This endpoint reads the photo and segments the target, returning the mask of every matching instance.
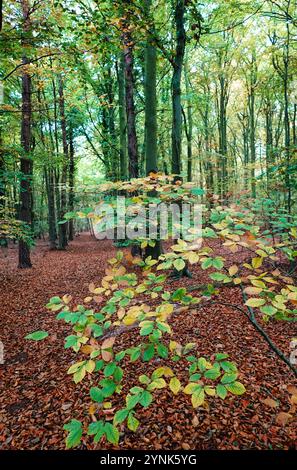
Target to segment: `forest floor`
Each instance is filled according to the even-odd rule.
[[[7,257],[2,256],[0,260],[1,309],[0,320],[0,339],[4,345],[4,364],[0,366],[0,449],[65,449],[63,425],[72,418],[88,421],[89,400],[87,383],[74,384],[71,377],[65,373],[75,356],[72,351],[64,349],[64,337],[70,333],[70,327],[63,322],[55,320],[56,314],[46,310],[45,305],[50,297],[56,295],[70,294],[79,302],[87,295],[89,283],[93,281],[98,285],[103,276],[107,261],[115,250],[110,241],[96,241],[88,234],[80,234],[65,252],[49,251],[47,243],[39,241],[32,257],[34,267],[30,270],[20,270],[16,268],[17,246],[9,247]],[[180,393],[176,396],[166,389],[158,390],[155,400],[149,408],[141,410],[136,414],[141,424],[135,434],[123,427],[118,448],[105,442],[95,448],[146,449],[292,449],[296,445],[297,423],[294,401],[297,393],[296,382],[291,371],[275,354],[242,313],[229,307],[217,304],[187,311],[170,319],[176,339],[182,343],[196,342],[199,354],[210,357],[216,352],[226,352],[239,367],[241,381],[248,391],[241,397],[229,396],[224,401],[209,397],[209,410],[202,408],[194,411],[187,395]],[[297,336],[296,326],[291,323],[271,321],[263,326],[279,348],[289,357],[291,337]],[[238,305],[242,305],[239,287],[225,287],[220,290],[219,300]],[[136,362],[129,365],[125,372],[125,387],[140,374],[148,371],[151,365]],[[172,287],[197,285],[206,281],[206,274],[198,266],[192,268],[193,279],[172,282]],[[34,343],[24,339],[24,335],[37,330],[47,330],[50,334],[46,340]],[[133,345],[133,330],[122,334],[117,341],[124,345]],[[93,439],[84,439],[80,449],[94,449]],[[240,253],[234,253],[227,261],[240,263]],[[180,361],[180,374],[187,378],[186,366]]]

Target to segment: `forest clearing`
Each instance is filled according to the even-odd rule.
[[[206,451],[276,451],[296,450],[297,370],[297,92],[297,10],[295,0],[228,0],[224,1],[166,0],[12,0],[0,3],[0,301],[0,451],[9,458],[11,451],[54,451],[75,459],[76,451],[96,450],[86,455],[123,456],[138,451],[185,458]]]

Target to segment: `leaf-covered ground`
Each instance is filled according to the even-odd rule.
[[[17,247],[10,248],[6,259],[2,253],[0,278],[1,288],[0,340],[4,343],[5,362],[0,368],[0,449],[64,449],[65,434],[62,427],[71,417],[87,422],[90,402],[88,396],[89,383],[74,384],[66,372],[75,357],[74,353],[64,349],[64,338],[70,331],[70,327],[55,319],[55,314],[46,310],[44,306],[51,296],[69,293],[80,303],[88,291],[88,283],[101,281],[108,260],[114,250],[110,241],[95,241],[86,233],[76,238],[65,252],[48,251],[46,243],[40,242],[33,255],[34,269],[19,271],[16,267]],[[176,396],[166,389],[158,390],[156,399],[151,406],[138,412],[137,416],[141,423],[135,434],[123,427],[118,448],[125,449],[288,449],[296,446],[296,412],[297,388],[293,375],[285,364],[271,351],[266,343],[241,312],[227,306],[212,304],[197,310],[193,309],[172,317],[171,323],[177,340],[182,343],[196,342],[199,355],[210,356],[215,352],[227,352],[240,369],[240,380],[246,387],[247,393],[240,397],[228,397],[224,400],[209,398],[209,409],[201,408],[194,410],[187,395],[180,393]],[[273,340],[282,351],[289,355],[291,338],[297,336],[296,325],[283,322],[272,322],[264,327]],[[125,387],[137,380],[137,376],[157,366],[138,363],[127,364],[125,371]],[[220,291],[219,300],[228,303],[242,305],[241,295],[238,288],[225,287]],[[193,279],[172,282],[172,287],[197,285],[206,281],[205,273],[197,267],[192,267]],[[51,334],[42,342],[25,341],[24,336],[34,330],[46,330]],[[116,341],[121,345],[133,345],[135,329],[122,334]],[[181,361],[173,367],[178,367],[186,382],[188,375],[185,364]],[[94,449],[92,440],[84,439],[81,449]],[[240,263],[240,254],[235,253],[229,261]],[[113,448],[110,444],[102,443],[95,448]],[[118,396],[118,404],[123,400]]]

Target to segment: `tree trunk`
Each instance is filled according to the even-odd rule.
[[[48,215],[49,233],[50,249],[55,251],[56,247],[57,232],[56,229],[56,219],[55,202],[54,181],[54,177],[52,168],[47,169],[45,166],[45,177],[47,193],[48,207]]]
[[[266,168],[267,186],[267,190],[268,192],[269,188],[271,173],[271,166],[273,163],[273,156],[272,152],[273,146],[273,138],[272,117],[272,112],[271,105],[270,101],[267,101],[266,106],[265,112],[266,136]]]
[[[60,122],[62,134],[63,152],[62,172],[61,177],[60,202],[60,208],[59,217],[60,221],[63,219],[64,215],[67,211],[67,198],[66,185],[67,181],[68,159],[68,153],[67,134],[65,114],[65,105],[63,87],[63,81],[61,76],[58,77],[59,85],[59,95],[60,117]],[[59,225],[58,249],[63,250],[67,247],[67,223],[60,224]]]
[[[190,86],[188,74],[188,62],[186,62],[185,70],[184,71],[185,79],[185,83],[187,99],[187,123],[186,127],[187,147],[187,179],[188,181],[192,181],[192,143],[193,125],[192,110],[192,106],[190,96]]]
[[[30,156],[31,134],[32,104],[31,106],[31,77],[24,67],[22,70],[22,111],[21,134],[22,155],[20,161],[21,180],[20,187],[20,204],[19,219],[24,222],[27,226],[30,226],[32,221],[32,200],[31,196],[32,186],[32,176],[33,166],[32,157]],[[30,247],[25,241],[21,240],[19,242],[19,268],[28,268],[32,267],[30,256]],[[30,30],[30,7],[27,0],[22,0],[23,28],[26,36]],[[22,61],[24,66],[31,62],[24,54]],[[23,38],[22,45],[25,49],[27,45],[27,40]]]
[[[185,4],[185,0],[176,0],[175,7],[175,11],[176,41],[176,46],[173,64],[173,73],[171,86],[172,88],[172,110],[173,114],[172,119],[172,172],[175,174],[181,174],[181,152],[182,130],[182,119],[181,96],[181,83],[182,69],[185,50],[186,36],[184,25]]]
[[[152,36],[154,32],[153,25],[148,33],[145,51],[145,87],[144,91],[145,95],[145,154],[146,172],[147,176],[151,171],[156,171],[158,167],[157,162],[157,108],[156,85],[156,68],[157,54],[155,46],[153,44]],[[145,0],[145,8],[149,24],[150,20],[149,18],[152,0]]]
[[[69,211],[72,212],[74,211],[74,188],[75,180],[74,182],[75,174],[75,169],[74,152],[73,131],[74,130],[70,129],[69,134]],[[73,241],[74,237],[74,223],[73,219],[70,219],[68,227],[68,237],[69,241]]]
[[[124,50],[125,81],[125,94],[126,106],[127,126],[129,169],[129,176],[132,178],[138,178],[139,172],[136,126],[135,112],[134,95],[134,83],[133,64],[134,60],[133,55],[134,44],[131,33],[132,25],[131,27],[130,21],[129,2],[127,0],[123,1],[126,16],[123,20],[122,39]]]
[[[222,73],[219,77],[219,161],[218,178],[218,182],[219,194],[224,198],[226,193],[228,189],[228,184],[227,180],[228,176],[227,169],[227,110],[228,95],[226,79]]]
[[[125,99],[125,72],[124,55],[122,54],[119,62],[119,66],[117,66],[118,91],[119,109],[119,120],[120,142],[120,176],[122,180],[126,180],[127,178],[128,165],[127,164],[127,136],[126,132],[127,124],[126,120]]]

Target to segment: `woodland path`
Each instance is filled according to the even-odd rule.
[[[55,319],[55,314],[47,311],[44,306],[50,297],[56,295],[70,294],[79,302],[87,295],[89,282],[98,283],[103,276],[107,260],[114,250],[110,241],[96,241],[88,234],[80,234],[65,252],[49,251],[46,242],[39,242],[32,256],[34,268],[30,270],[20,270],[16,268],[17,247],[9,248],[8,258],[0,258],[0,306],[0,340],[4,343],[5,362],[0,368],[0,449],[64,449],[64,437],[63,424],[72,418],[87,420],[88,406],[87,384],[75,385],[66,372],[74,356],[72,352],[63,348],[64,338],[70,330],[67,325]],[[237,363],[240,373],[240,381],[246,385],[247,393],[241,397],[227,397],[225,401],[209,398],[210,409],[193,410],[188,396],[181,393],[174,397],[165,389],[159,390],[156,399],[149,408],[138,412],[137,416],[141,423],[136,433],[123,429],[118,448],[163,449],[281,449],[295,448],[297,423],[295,407],[290,401],[289,389],[296,385],[293,375],[282,361],[276,357],[243,314],[229,307],[218,305],[209,305],[196,311],[192,310],[173,317],[171,323],[177,340],[182,343],[196,342],[201,355],[210,356],[215,352],[225,352]],[[264,327],[278,347],[288,355],[291,337],[297,336],[296,327],[289,323],[272,322]],[[220,300],[240,305],[241,301],[238,288],[224,287],[220,293]],[[205,274],[198,267],[193,270],[193,279],[172,282],[174,287],[205,283]],[[42,342],[35,343],[24,340],[25,335],[36,330],[49,330],[50,336]],[[126,372],[126,385],[134,377],[139,375],[152,366],[133,363]],[[133,344],[133,330],[120,335],[119,341],[124,345]],[[94,449],[91,440],[85,440],[80,449]],[[187,370],[181,360],[180,371],[187,378]],[[111,444],[101,443],[101,448],[114,448]],[[292,414],[288,422],[284,413]],[[233,257],[239,263],[239,253]]]

